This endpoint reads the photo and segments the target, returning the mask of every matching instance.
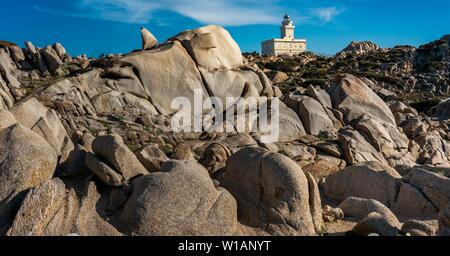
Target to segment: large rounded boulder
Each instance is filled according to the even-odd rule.
[[[19,124],[15,124],[0,131],[0,225],[0,233],[4,232],[3,227],[4,229],[17,209],[19,201],[16,197],[24,191],[37,186],[50,179],[53,175],[57,166],[58,158],[57,154],[54,148],[44,140],[41,136]]]
[[[391,167],[375,162],[364,162],[348,167],[327,177],[326,181],[324,185],[325,194],[330,197],[339,200],[343,200],[350,196],[376,200],[389,207],[394,203],[397,193],[397,184],[402,177]]]
[[[351,75],[345,75],[339,82],[329,90],[330,96],[334,107],[344,113],[345,117],[348,122],[357,119],[366,114],[368,114],[372,117],[378,120],[389,123],[395,126],[395,119],[388,105],[374,92],[362,81],[356,77]]]
[[[241,224],[251,227],[258,228],[271,235],[310,235],[315,234],[313,221],[309,204],[310,200],[308,181],[300,166],[286,156],[276,153],[270,152],[264,149],[255,147],[247,147],[237,152],[228,159],[225,172],[221,180],[221,185],[228,189],[236,199],[238,204],[238,218]]]
[[[216,188],[210,178],[207,170],[198,163],[191,161],[179,161],[171,160],[163,164],[161,171],[138,178],[133,182],[134,187],[131,197],[125,205],[120,217],[119,225],[126,234],[144,236],[206,235],[234,235],[237,223],[236,202],[229,192],[222,188]]]

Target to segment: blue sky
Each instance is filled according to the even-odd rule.
[[[194,28],[207,24],[218,24],[226,27],[238,43],[243,51],[260,51],[260,41],[279,36],[279,26],[284,13],[290,14],[297,26],[296,37],[307,39],[309,50],[320,53],[334,54],[353,40],[371,40],[383,47],[405,44],[417,46],[439,38],[450,33],[450,0],[430,0],[426,1],[410,0],[233,0],[102,0],[23,0],[21,1],[4,1],[0,10],[0,40],[8,40],[21,44],[28,39],[40,47],[58,41],[62,43],[72,55],[84,53],[95,57],[102,53],[125,53],[141,47],[139,28],[145,26],[156,35],[159,40],[163,41],[183,30]]]

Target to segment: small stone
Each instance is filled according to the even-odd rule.
[[[372,212],[355,226],[352,231],[357,234],[365,236],[374,233],[380,234],[382,236],[397,236],[398,234],[398,229],[389,224],[389,223],[384,217],[379,214],[375,212]]]
[[[409,220],[403,224],[401,231],[404,233],[409,234],[412,236],[434,236],[436,232],[434,228],[426,223],[422,221],[416,220]]]

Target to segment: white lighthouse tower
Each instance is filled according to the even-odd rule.
[[[283,39],[287,39],[294,40],[295,38],[295,26],[293,22],[290,17],[286,14],[282,23],[281,28],[281,38]]]
[[[295,55],[306,51],[307,47],[307,41],[304,39],[295,39],[295,26],[290,16],[286,14],[283,20],[280,28],[281,32],[281,38],[277,39],[272,39],[262,42],[261,47],[261,54],[264,56]]]

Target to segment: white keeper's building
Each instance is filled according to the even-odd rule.
[[[286,15],[282,23],[281,28],[281,38],[277,39],[272,39],[265,41],[261,43],[262,49],[261,54],[264,56],[269,56],[290,55],[290,56],[302,53],[306,51],[307,47],[307,41],[304,39],[295,39],[295,26],[293,22],[290,17]]]

